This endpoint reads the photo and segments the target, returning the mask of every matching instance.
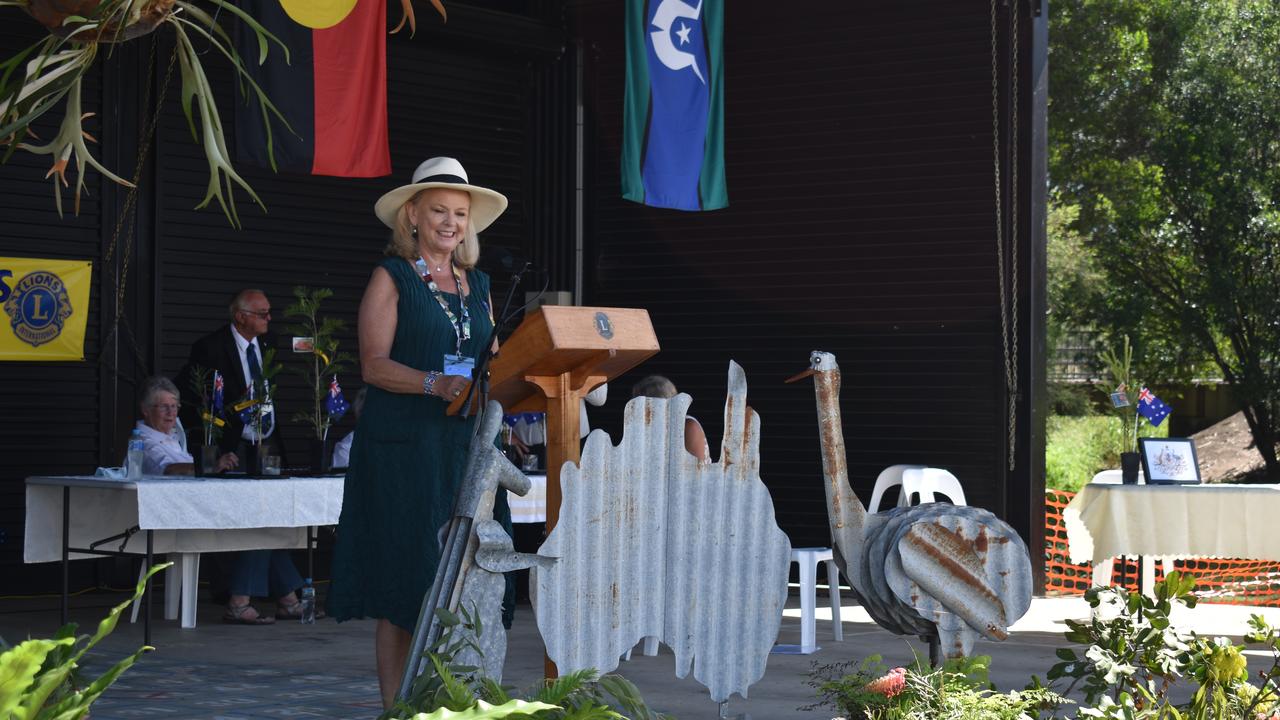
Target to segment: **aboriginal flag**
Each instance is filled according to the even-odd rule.
[[[242,23],[237,24],[236,46],[248,71],[288,121],[292,132],[268,112],[271,128],[270,140],[276,168],[281,171],[345,177],[375,177],[390,174],[386,100],[386,0],[351,0],[318,3],[310,0],[236,0],[237,4],[289,47],[289,63],[273,42],[266,63],[258,65],[259,49],[256,34]],[[271,168],[267,134],[260,105],[239,101],[236,114],[236,157],[240,161]]]

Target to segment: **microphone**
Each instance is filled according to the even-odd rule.
[[[534,267],[532,263],[511,249],[499,246],[486,246],[482,252],[481,262],[488,267],[493,269],[497,273],[520,275]]]

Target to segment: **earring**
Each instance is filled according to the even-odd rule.
[[[414,239],[418,239],[418,228],[416,224],[411,226],[411,235]]]

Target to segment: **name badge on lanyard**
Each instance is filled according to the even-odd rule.
[[[471,379],[476,359],[462,355],[462,343],[471,338],[471,327],[470,314],[467,305],[467,297],[463,292],[463,285],[452,263],[450,267],[455,283],[460,304],[461,317],[455,315],[435,282],[430,277],[430,272],[424,259],[420,258],[415,262],[415,267],[449,320],[456,337],[456,353],[444,355],[444,374],[461,376]]]
[[[458,375],[466,378],[471,379],[475,364],[475,359],[458,354],[444,354],[444,374],[449,375]]]

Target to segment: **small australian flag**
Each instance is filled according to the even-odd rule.
[[[336,421],[342,417],[348,409],[349,405],[345,399],[335,374],[333,377],[329,386],[329,391],[326,400],[326,410],[332,420]]]
[[[1154,426],[1158,427],[1171,412],[1171,408],[1152,393],[1145,386],[1140,390],[1137,412],[1147,419]]]
[[[222,375],[215,369],[213,377],[213,387],[211,405],[212,414],[216,417],[221,415],[223,411],[224,401],[224,381]]]

